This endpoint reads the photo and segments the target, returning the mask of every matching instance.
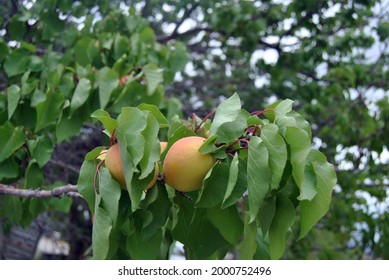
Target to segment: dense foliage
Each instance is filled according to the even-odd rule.
[[[336,167],[338,183],[328,215],[301,241],[290,243],[285,256],[289,258],[362,258],[368,255],[375,258],[388,258],[388,170],[387,159],[382,155],[387,154],[389,110],[388,89],[388,1],[202,1],[96,1],[48,1],[24,2],[15,0],[5,2],[0,8],[0,13],[4,15],[0,20],[0,130],[0,182],[25,188],[40,188],[47,183],[41,170],[52,164],[52,152],[62,143],[90,129],[91,124],[97,124],[90,116],[97,109],[105,109],[115,116],[120,114],[123,106],[137,106],[142,103],[155,104],[169,120],[181,111],[181,101],[187,116],[196,110],[201,117],[213,109],[219,102],[237,91],[246,110],[251,111],[266,107],[273,99],[295,99],[295,109],[312,124],[312,135],[315,147],[320,149]],[[26,225],[39,213],[50,207],[68,210],[71,200],[64,206],[56,206],[60,200],[22,199],[12,196],[2,196],[0,207],[8,210],[6,217],[13,223]],[[293,229],[292,234],[298,234],[299,230]]]

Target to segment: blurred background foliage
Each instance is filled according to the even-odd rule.
[[[78,171],[86,152],[105,141],[89,115],[98,108],[104,108],[114,114],[123,106],[133,106],[143,102],[155,104],[169,116],[182,111],[185,117],[195,113],[202,117],[235,92],[240,93],[244,108],[250,111],[261,109],[278,99],[295,99],[295,109],[313,125],[314,143],[336,167],[338,182],[329,212],[306,238],[289,243],[285,259],[389,259],[389,151],[389,91],[388,45],[389,41],[389,0],[343,0],[335,1],[299,0],[225,1],[203,0],[192,1],[180,0],[107,1],[40,0],[34,1],[0,0],[0,125],[3,133],[22,130],[27,144],[16,146],[12,158],[0,153],[0,183],[11,184],[23,178],[31,185],[77,182]],[[9,224],[29,225],[36,215],[46,210],[51,201],[46,204],[1,196],[0,209],[20,209],[11,216],[2,215],[3,230]],[[58,209],[71,214],[67,222],[80,228],[67,234],[67,240],[90,234],[90,225],[85,224],[85,203],[79,198]],[[83,258],[77,248],[67,258]],[[46,108],[56,108],[46,115]]]

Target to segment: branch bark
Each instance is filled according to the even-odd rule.
[[[73,185],[69,184],[64,186],[57,187],[51,190],[33,189],[21,189],[8,185],[0,184],[0,195],[9,195],[21,197],[26,198],[41,198],[64,197],[71,197],[75,198],[82,197],[78,192],[77,185]]]

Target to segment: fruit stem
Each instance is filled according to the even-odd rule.
[[[274,109],[263,109],[265,110],[255,111],[250,114],[252,115],[256,115],[258,116],[270,111],[274,111]]]
[[[100,170],[102,166],[105,161],[106,160],[103,160],[97,165],[95,174],[94,179],[94,189],[95,193],[99,193],[97,191],[96,185],[97,179],[97,175],[98,175]]]
[[[193,198],[189,196],[183,192],[182,191],[178,191],[177,190],[178,194],[191,201],[193,201]]]
[[[111,137],[110,138],[110,147],[117,143],[117,139],[115,135],[116,129],[117,128],[115,128],[112,133]]]
[[[206,115],[200,123],[195,129],[194,132],[197,133],[200,128],[209,117],[213,115],[216,111],[215,110],[211,112]]]

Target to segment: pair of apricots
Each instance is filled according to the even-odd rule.
[[[203,180],[208,172],[212,167],[216,160],[215,158],[208,154],[201,154],[198,150],[206,139],[198,136],[189,136],[181,139],[175,142],[169,149],[163,162],[163,173],[165,182],[177,190],[183,192],[187,192],[194,191],[201,188]],[[124,176],[124,172],[120,156],[119,144],[115,144],[108,149],[105,156],[105,164],[112,176],[120,185],[124,189],[126,189],[126,185]],[[159,172],[157,163],[156,162],[154,177],[147,186],[146,189],[148,189],[155,185]],[[163,152],[167,145],[167,142],[160,142],[160,151]]]

